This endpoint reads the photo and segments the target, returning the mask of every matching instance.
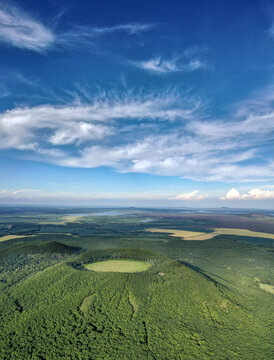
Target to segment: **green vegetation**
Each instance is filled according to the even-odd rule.
[[[14,239],[0,243],[0,359],[22,360],[35,359],[51,360],[64,359],[98,360],[102,359],[213,360],[273,360],[272,334],[274,309],[272,288],[274,255],[272,239],[239,235],[219,235],[206,241],[183,241],[166,233],[146,231],[147,224],[141,220],[149,218],[152,228],[176,229],[206,234],[207,229],[222,227],[227,228],[226,218],[216,215],[214,220],[201,218],[165,215],[161,212],[137,213],[115,216],[83,217],[80,222],[60,224],[38,224],[42,221],[54,220],[54,213],[37,213],[36,208],[33,214],[5,214],[1,216],[0,236],[17,235],[27,237]],[[122,262],[129,264],[147,265],[147,270],[138,272],[88,271],[85,265],[102,266],[117,264]],[[250,217],[250,227],[260,233],[262,220],[270,233],[274,231],[274,223],[267,219],[255,219]],[[58,213],[59,218],[68,215]],[[235,216],[234,222],[240,220]]]
[[[89,270],[100,272],[128,272],[128,273],[144,271],[148,269],[148,268],[152,265],[148,263],[143,261],[133,260],[128,260],[124,259],[126,260],[108,260],[100,262],[85,264],[84,267]]]
[[[64,216],[60,217],[57,217],[57,219],[49,220],[45,220],[39,221],[39,224],[44,225],[65,225],[68,223],[80,222],[81,218],[82,217],[74,216]]]

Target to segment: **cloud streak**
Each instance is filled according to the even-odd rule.
[[[10,45],[18,48],[41,52],[53,45],[55,41],[55,37],[52,31],[46,27],[40,22],[30,17],[26,14],[17,8],[5,5],[5,7],[3,3],[0,3],[0,41]]]
[[[107,35],[111,35],[117,33],[121,33],[126,35],[135,36],[151,30],[155,25],[147,23],[129,23],[125,24],[120,24],[112,26],[93,27],[91,26],[77,26],[70,30],[66,32],[56,35],[56,45],[66,48],[71,48],[84,46],[89,45],[97,47],[98,45],[98,38]]]
[[[44,52],[60,46],[67,48],[84,45],[88,43],[92,44],[98,37],[109,34],[120,33],[135,35],[150,31],[154,26],[153,24],[143,23],[133,23],[119,24],[111,26],[94,27],[88,26],[78,26],[66,32],[59,33],[52,30],[49,26],[45,26],[42,22],[29,15],[17,7],[9,5],[5,5],[2,1],[0,4],[0,42],[7,44],[13,47],[38,52]]]
[[[178,100],[175,95],[168,93],[160,95],[151,94],[147,95],[126,93],[124,97],[120,97],[116,94],[107,95],[103,95],[93,98],[92,102],[62,106],[44,105],[33,107],[16,108],[12,110],[4,112],[0,115],[0,148],[38,149],[42,143],[53,146],[70,144],[79,145],[95,140],[99,140],[110,136],[113,132],[116,121],[134,120],[147,121],[173,121],[178,118],[182,120],[189,119],[193,117],[200,104],[187,98],[183,104],[177,104]],[[41,138],[41,130],[46,132]]]
[[[132,34],[130,35],[138,34],[149,31],[155,26],[153,24],[145,23],[128,23],[126,24],[120,24],[112,26],[95,27],[81,26],[76,27],[75,30],[76,35],[90,37],[101,35],[117,33],[118,32]]]
[[[121,172],[136,172],[170,176],[174,175],[195,180],[212,181],[262,181],[274,179],[274,163],[271,157],[274,135],[274,113],[271,108],[274,94],[270,88],[261,95],[256,95],[255,100],[251,99],[238,105],[231,119],[218,120],[205,117],[203,102],[198,98],[187,96],[183,97],[173,92],[165,92],[158,94],[146,92],[103,93],[88,100],[61,106],[45,105],[13,109],[0,114],[0,145],[1,149],[12,148],[32,152],[36,158],[62,166],[88,168],[102,166],[112,167]],[[265,146],[270,150],[263,151]]]
[[[177,58],[169,59],[170,60],[165,60],[160,57],[155,57],[151,59],[144,61],[132,61],[131,63],[140,69],[148,71],[152,73],[159,74],[164,74],[178,72],[184,72],[189,73],[206,67],[205,63],[202,62],[198,59],[193,59],[188,62],[184,64],[179,62]]]

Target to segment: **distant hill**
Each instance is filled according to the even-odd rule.
[[[27,241],[29,242],[18,242],[5,247],[4,248],[1,252],[1,256],[2,255],[21,253],[21,254],[28,253],[54,253],[69,254],[76,253],[80,251],[80,247],[69,246],[62,243],[56,241],[44,242],[32,241],[34,242]]]

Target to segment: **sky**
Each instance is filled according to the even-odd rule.
[[[96,206],[227,207],[274,209],[274,3],[269,0],[252,0],[134,1],[122,1],[30,0],[0,1],[0,204],[43,204]]]

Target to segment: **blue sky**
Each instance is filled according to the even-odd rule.
[[[133,1],[62,1],[46,0],[42,1],[0,1],[0,204],[39,204],[151,206],[180,206],[209,207],[220,206],[274,208],[274,4],[270,1]]]

